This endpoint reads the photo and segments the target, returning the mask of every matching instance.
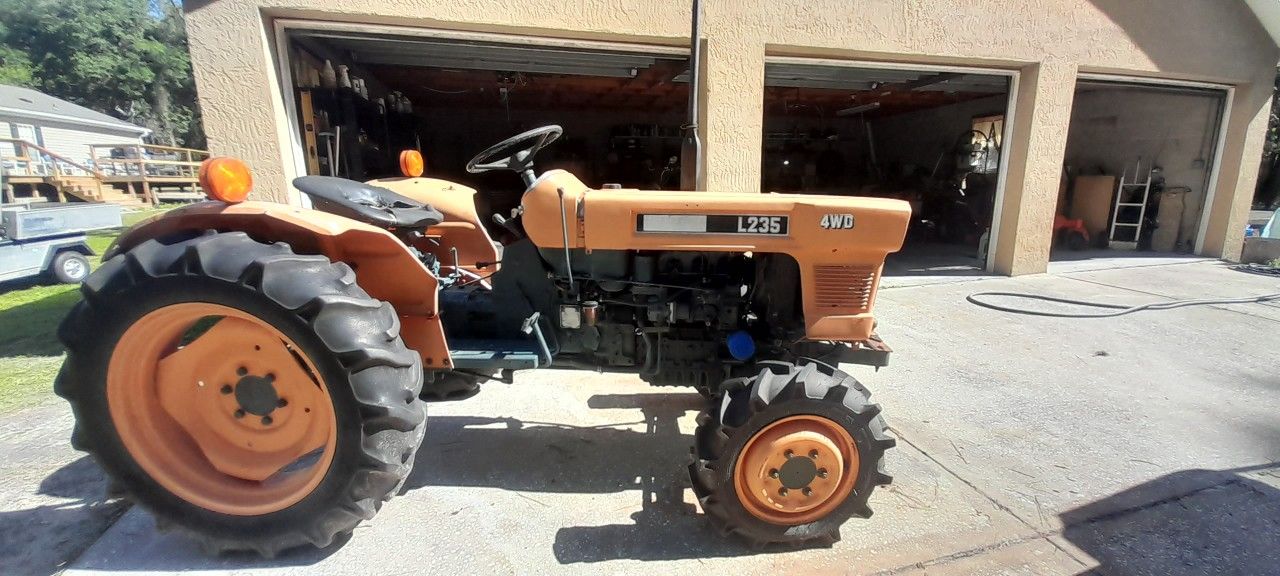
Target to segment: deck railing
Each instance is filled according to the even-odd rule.
[[[0,164],[8,177],[94,176],[99,178],[103,176],[99,171],[88,165],[80,163],[25,140],[10,138],[0,138]]]
[[[0,167],[5,177],[4,194],[14,196],[14,184],[29,187],[33,197],[37,195],[36,186],[46,184],[56,186],[60,198],[65,190],[73,190],[74,185],[62,178],[71,177],[91,177],[108,190],[120,187],[131,196],[139,194],[146,203],[154,204],[162,198],[186,200],[203,198],[198,186],[199,166],[211,155],[205,150],[145,144],[89,144],[90,158],[84,162],[76,161],[25,140],[0,137]]]
[[[144,144],[95,144],[89,146],[93,165],[105,176],[107,181],[193,182],[197,180],[199,167],[202,161],[209,157],[208,151],[194,149]]]

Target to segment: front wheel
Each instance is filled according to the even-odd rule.
[[[77,415],[72,445],[92,453],[125,492],[156,515],[158,524],[192,533],[211,551],[250,549],[268,556],[303,543],[323,547],[372,516],[406,479],[425,428],[425,406],[418,398],[423,373],[418,355],[400,341],[398,318],[390,305],[373,299],[356,285],[353,270],[322,256],[295,255],[287,245],[258,243],[242,233],[209,234],[193,238],[146,242],[107,262],[82,285],[83,298],[58,330],[69,352],[55,386]]]
[[[866,390],[847,374],[821,363],[809,361],[798,364],[771,361],[760,363],[757,375],[726,381],[719,403],[699,416],[690,471],[693,489],[706,515],[722,533],[735,534],[755,545],[783,542],[835,541],[840,527],[851,517],[867,518],[872,514],[867,502],[874,487],[887,484],[892,480],[883,470],[883,452],[895,444],[879,414],[879,407],[869,401]]]

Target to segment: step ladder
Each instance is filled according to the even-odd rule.
[[[1142,229],[1151,186],[1151,170],[1149,166],[1144,180],[1138,181],[1141,170],[1141,159],[1140,156],[1135,166],[1133,180],[1129,180],[1126,167],[1117,186],[1110,227],[1108,247],[1117,249],[1136,250]]]

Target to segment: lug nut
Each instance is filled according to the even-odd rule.
[[[225,384],[221,387],[220,391],[222,394],[227,395],[231,394],[233,392],[233,388],[230,384]]]
[[[779,474],[778,470],[776,469],[771,469],[769,472],[769,477],[772,478],[778,478]]]
[[[273,420],[269,415],[267,416],[263,416],[261,419],[261,423],[265,426],[272,424]]]
[[[237,375],[242,376],[244,376],[248,374],[248,372],[247,368],[243,367],[239,367],[236,371]]]
[[[822,478],[826,478],[828,475],[828,471],[824,468],[817,470],[817,473],[818,477]]]
[[[794,453],[792,450],[788,449],[784,451],[784,457],[789,459],[793,457]]]
[[[807,497],[812,495],[812,491],[810,488],[806,487],[802,489],[802,494]]]
[[[788,489],[785,487],[783,487],[779,489],[779,495],[785,498],[788,494]]]
[[[274,381],[276,377],[273,373],[267,373],[265,377],[269,382],[274,382]]]
[[[809,457],[816,460],[819,456],[819,452],[815,449],[816,450],[811,450],[809,453]]]
[[[288,405],[288,401],[284,398],[280,398],[277,402],[277,407],[284,407]]]
[[[246,413],[243,409],[237,409],[234,413],[234,417],[238,419],[244,417]]]

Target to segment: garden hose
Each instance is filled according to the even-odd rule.
[[[1018,314],[1063,318],[1109,318],[1149,310],[1165,310],[1193,306],[1221,304],[1261,303],[1280,299],[1280,293],[1249,297],[1218,299],[1193,299],[1156,302],[1133,306],[1078,300],[1026,293],[994,291],[971,293],[966,299],[973,304],[989,309]],[[1108,312],[1090,313],[1078,313],[1046,311],[1004,306],[981,300],[982,297],[1002,297],[1028,299],[1112,310]]]

